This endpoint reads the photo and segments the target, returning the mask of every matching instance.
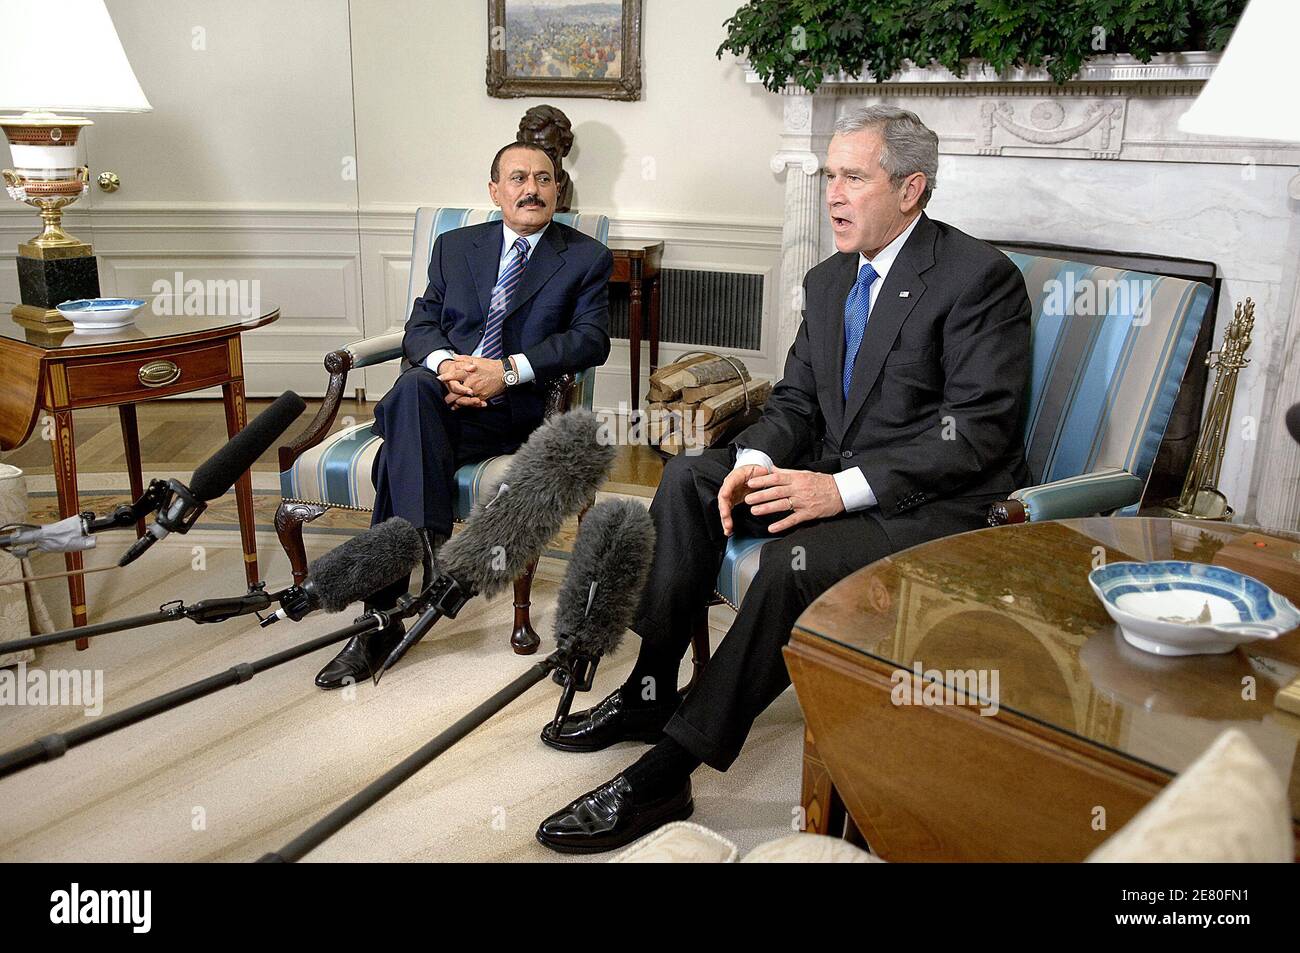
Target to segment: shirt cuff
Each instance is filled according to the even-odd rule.
[[[860,467],[855,467],[833,474],[846,511],[850,512],[877,506],[877,499]]]
[[[510,355],[515,368],[518,373],[520,383],[527,383],[535,380],[535,374],[530,362],[523,353]]]
[[[773,472],[775,468],[772,460],[765,452],[751,448],[738,448],[736,459],[733,469],[754,464],[761,466],[769,472]]]
[[[438,373],[438,367],[441,362],[455,357],[455,352],[448,349],[440,349],[432,352],[427,356],[424,363],[426,367],[436,374]]]

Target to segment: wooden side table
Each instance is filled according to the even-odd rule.
[[[90,333],[35,325],[12,318],[8,305],[0,305],[0,365],[8,371],[0,377],[0,450],[11,450],[28,440],[42,411],[50,412],[55,423],[52,450],[60,517],[67,518],[80,513],[73,422],[73,410],[101,406],[118,406],[132,496],[137,499],[144,491],[135,404],[213,387],[222,387],[228,435],[233,436],[246,425],[241,332],[271,323],[280,316],[277,308],[263,305],[256,316],[184,314],[185,307],[171,309],[172,316],[160,316],[148,305],[133,324],[121,329]],[[246,576],[250,585],[258,581],[251,475],[246,471],[235,484]],[[84,577],[77,573],[67,578],[74,626],[87,624]],[[81,552],[65,553],[66,568],[74,573],[84,566]],[[137,535],[143,535],[145,522],[137,523]],[[85,649],[88,640],[81,639],[76,648]]]
[[[650,372],[657,370],[661,312],[661,268],[664,243],[611,242],[609,246],[614,256],[614,267],[610,280],[611,284],[627,284],[629,288],[629,324],[631,408],[635,410],[639,405],[640,354],[643,331],[643,308],[648,292]]]

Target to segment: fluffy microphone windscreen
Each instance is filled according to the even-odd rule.
[[[263,452],[270,448],[302,412],[306,406],[302,398],[292,391],[286,391],[205,462],[194,471],[189,489],[200,500],[206,502],[224,495]]]
[[[651,517],[643,505],[630,499],[598,503],[585,515],[558,597],[555,625],[556,638],[569,637],[576,650],[586,655],[599,657],[614,650],[632,622],[646,582],[654,549],[655,532]]]
[[[611,439],[601,439],[601,428],[595,415],[588,410],[576,410],[548,419],[514,455],[497,494],[488,504],[476,504],[465,527],[439,550],[438,564],[464,586],[490,597],[512,583],[540,554],[568,517],[576,514],[591,501],[610,468],[616,451]]]
[[[392,517],[344,543],[317,559],[309,568],[308,580],[325,612],[337,612],[410,574],[423,562],[424,546],[419,533],[409,522],[399,517]]]

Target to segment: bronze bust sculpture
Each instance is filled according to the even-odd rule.
[[[534,144],[542,148],[551,158],[555,168],[557,191],[557,212],[566,212],[570,210],[573,198],[572,180],[562,167],[562,159],[570,153],[574,140],[571,122],[561,110],[548,104],[530,108],[520,121],[516,141]]]

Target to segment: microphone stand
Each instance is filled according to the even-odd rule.
[[[405,634],[403,638],[376,670],[372,672],[373,684],[377,686],[383,674],[405,655],[408,649],[421,640],[433,625],[444,617],[455,618],[464,605],[478,593],[471,588],[463,587],[451,574],[436,570],[435,576],[417,597],[416,604],[425,607],[417,620]]]
[[[590,689],[590,676],[595,672],[595,659],[573,652],[569,644],[563,641],[557,650],[535,663],[514,680],[458,720],[437,736],[382,775],[277,851],[264,854],[258,862],[295,862],[317,847],[496,714],[555,671],[557,682],[564,669],[583,668],[590,662],[590,669],[586,673],[586,687]],[[582,679],[570,673],[565,678],[567,702],[572,703],[572,687]]]
[[[222,673],[201,680],[64,733],[47,736],[22,747],[0,754],[0,779],[37,763],[61,757],[69,749],[217,691],[249,680],[255,675],[356,635],[363,635],[386,628],[393,619],[404,619],[421,613],[428,607],[434,587],[430,586],[414,598],[402,596],[394,610],[372,610],[360,617],[351,625],[250,663],[241,663]],[[217,603],[239,602],[244,596],[231,600],[210,600]],[[73,630],[78,637],[87,633],[88,627]],[[37,640],[23,639],[19,647],[29,646]]]
[[[133,527],[146,516],[159,510],[169,502],[175,492],[167,480],[153,479],[139,498],[130,504],[120,504],[108,515],[99,518],[91,511],[83,511],[80,515],[83,528],[83,535],[88,537],[102,531]],[[15,538],[20,532],[14,532],[0,538],[0,550],[9,551],[15,544]],[[31,550],[24,549],[22,558]],[[41,529],[44,527],[31,527],[31,529]],[[36,548],[34,543],[31,548]]]
[[[551,679],[563,688],[552,724],[553,731],[559,732],[565,718],[569,715],[576,691],[586,692],[591,690],[600,657],[573,652],[567,659],[567,664],[556,666]]]
[[[387,613],[375,611],[361,617],[351,625],[252,662],[240,663],[225,671],[79,726],[67,732],[48,735],[21,747],[0,754],[0,779],[43,761],[50,761],[62,756],[70,749],[226,688],[248,681],[261,672],[309,654],[322,648],[357,635],[379,630],[388,624]]]
[[[267,608],[280,597],[281,593],[266,593],[264,582],[258,582],[243,596],[208,599],[186,606],[180,599],[166,603],[155,612],[58,631],[51,633],[0,643],[0,655],[28,648],[37,648],[188,618],[200,624],[221,622],[239,615],[258,613]]]

